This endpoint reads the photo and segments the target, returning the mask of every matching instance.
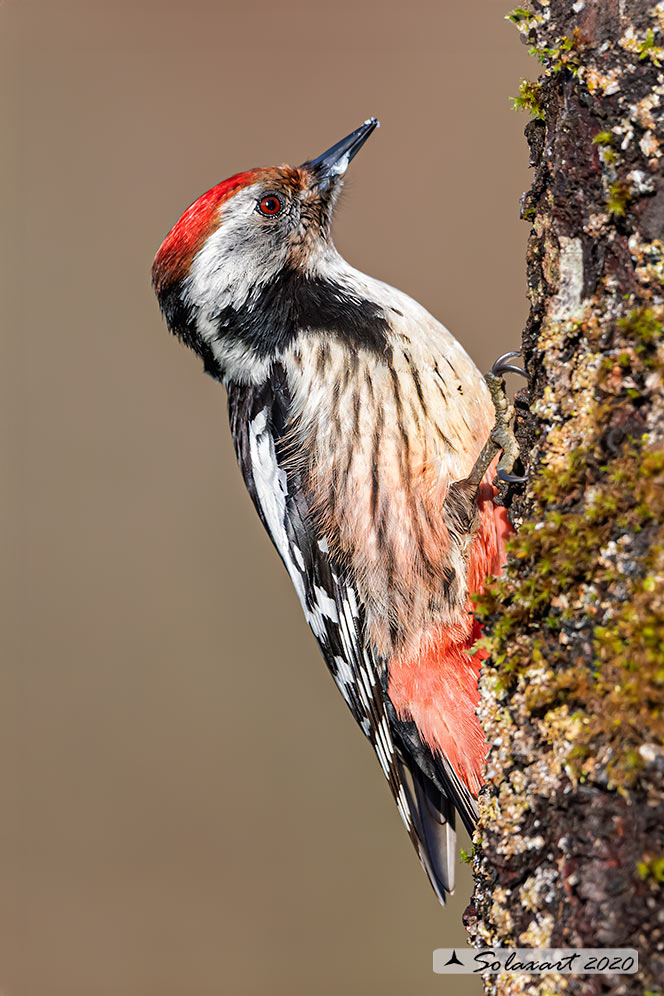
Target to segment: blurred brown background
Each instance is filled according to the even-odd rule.
[[[432,948],[466,941],[460,918],[471,888],[466,868],[450,908],[440,910],[407,840],[377,764],[328,677],[286,576],[247,500],[231,451],[222,389],[202,374],[198,361],[166,333],[148,282],[152,256],[169,226],[199,193],[237,169],[313,156],[374,113],[383,124],[354,163],[336,228],[336,243],[355,265],[408,291],[448,324],[485,369],[498,353],[516,345],[525,315],[523,254],[527,229],[518,219],[518,197],[528,182],[524,121],[507,100],[533,68],[505,16],[507,0],[304,3],[240,3],[71,0],[6,0],[0,5],[3,199],[4,231],[2,376],[5,640],[0,719],[0,990],[4,996],[216,996],[222,994],[480,993],[479,980],[432,976]]]

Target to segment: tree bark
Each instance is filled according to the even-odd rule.
[[[492,583],[477,606],[490,656],[483,669],[481,717],[491,748],[474,845],[475,892],[465,918],[474,945],[634,947],[639,951],[640,974],[617,976],[501,976],[486,980],[487,994],[660,994],[664,988],[664,730],[663,707],[664,669],[664,395],[661,376],[664,365],[664,4],[646,0],[541,0],[511,16],[545,68],[539,82],[523,84],[516,104],[533,114],[526,131],[535,179],[522,200],[522,216],[532,224],[526,257],[530,310],[522,344],[530,387],[517,398],[517,434],[528,479],[526,486],[510,486],[504,497],[516,530],[505,575]]]

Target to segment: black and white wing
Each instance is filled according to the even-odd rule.
[[[284,436],[289,405],[288,388],[281,367],[274,367],[269,380],[260,387],[229,385],[228,394],[231,431],[244,480],[261,519],[285,565],[332,676],[356,720],[371,743],[388,782],[404,824],[441,903],[454,887],[455,851],[455,804],[469,827],[475,820],[474,802],[452,771],[446,772],[419,737],[413,724],[399,721],[387,696],[386,666],[366,645],[364,610],[348,577],[330,554],[325,537],[318,534],[298,473],[280,455],[280,442]]]

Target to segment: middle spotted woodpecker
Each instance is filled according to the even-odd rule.
[[[317,158],[300,165],[258,168],[232,176],[195,200],[168,234],[154,259],[153,283],[169,328],[202,358],[206,371],[226,386],[233,440],[246,486],[262,521],[286,567],[335,682],[377,755],[404,823],[441,903],[454,884],[455,809],[472,832],[487,745],[476,714],[481,653],[469,653],[480,632],[472,613],[471,595],[480,591],[485,577],[501,570],[506,522],[492,499],[494,404],[486,382],[458,341],[421,306],[405,294],[352,268],[337,252],[330,235],[332,213],[349,163],[379,122],[372,118]]]

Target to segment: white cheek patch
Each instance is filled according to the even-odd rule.
[[[285,246],[275,248],[274,243],[261,243],[263,232],[255,208],[261,189],[260,185],[253,185],[235,195],[229,204],[222,205],[223,222],[208,238],[193,260],[189,273],[184,282],[184,296],[197,312],[197,330],[202,340],[209,345],[224,374],[224,379],[244,383],[258,383],[268,376],[271,361],[257,357],[249,345],[233,337],[220,335],[219,315],[227,309],[239,310],[282,270],[286,256]],[[251,242],[255,225],[255,245]]]
[[[285,246],[276,252],[274,243],[263,243],[261,237],[264,233],[255,208],[261,189],[260,185],[254,185],[237,193],[231,201],[221,206],[223,221],[207,239],[194,258],[186,281],[188,295],[192,303],[201,308],[209,307],[214,313],[229,307],[240,308],[258,288],[271,279],[282,269],[286,256]]]

